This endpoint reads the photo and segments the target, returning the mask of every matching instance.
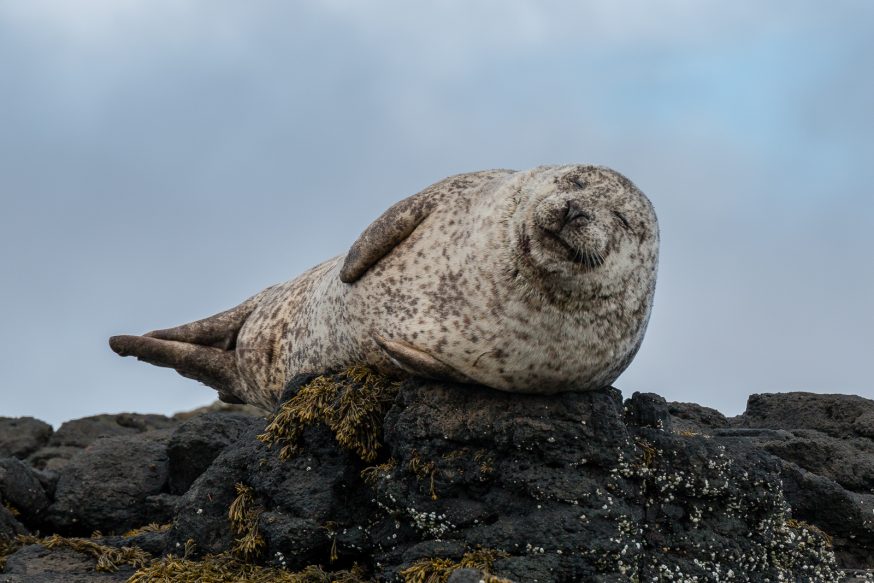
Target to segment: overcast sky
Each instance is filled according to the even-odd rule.
[[[683,0],[434,2],[155,0],[9,0],[0,2],[0,304],[0,416],[32,415],[53,423],[100,412],[176,412],[213,401],[215,392],[172,372],[113,355],[107,337],[179,324],[229,308],[255,292],[345,250],[365,226],[391,204],[450,174],[496,167],[523,169],[546,163],[588,162],[609,165],[626,174],[652,199],[662,231],[661,269],[650,330],[636,360],[616,384],[627,397],[635,390],[658,392],[670,400],[694,401],[738,415],[750,393],[798,390],[852,393],[874,398],[874,190],[874,3],[864,0],[756,2]]]

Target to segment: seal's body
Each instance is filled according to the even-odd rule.
[[[113,350],[180,371],[218,389],[222,397],[272,408],[288,380],[298,373],[334,371],[363,361],[389,375],[410,374],[481,384],[507,391],[531,393],[590,390],[607,386],[625,369],[640,346],[648,320],[654,292],[658,246],[657,222],[651,204],[628,179],[604,167],[576,165],[537,168],[528,172],[488,171],[450,177],[391,207],[363,232],[348,253],[320,264],[292,281],[271,287],[228,312],[173,329],[110,339]]]

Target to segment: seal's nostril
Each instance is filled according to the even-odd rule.
[[[578,208],[572,201],[568,201],[565,214],[564,221],[565,224],[575,223],[580,224],[584,224],[592,221],[594,217],[591,213],[585,210]]]

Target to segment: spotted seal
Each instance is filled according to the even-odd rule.
[[[298,373],[335,371],[355,363],[367,363],[388,375],[416,375],[484,385],[505,391],[544,394],[565,391],[585,391],[607,386],[625,369],[640,347],[652,306],[658,258],[658,225],[652,204],[627,178],[608,168],[590,165],[542,166],[528,171],[490,170],[449,177],[396,204],[365,229],[346,254],[328,260],[288,282],[270,287],[230,310],[196,322],[139,336],[114,336],[109,344],[116,353],[170,368],[217,389],[222,400],[273,407],[287,382]]]

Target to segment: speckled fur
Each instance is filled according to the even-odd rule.
[[[347,255],[332,258],[288,282],[270,288],[247,302],[251,307],[233,343],[239,377],[231,386],[218,387],[249,403],[272,407],[289,378],[299,373],[332,371],[363,361],[388,374],[422,373],[479,383],[505,391],[531,393],[592,390],[608,385],[625,369],[640,347],[651,309],[657,270],[658,228],[651,203],[628,179],[607,168],[587,165],[545,166],[522,172],[496,170],[453,176],[394,206],[365,231]],[[408,353],[433,360],[434,367],[408,359]]]

